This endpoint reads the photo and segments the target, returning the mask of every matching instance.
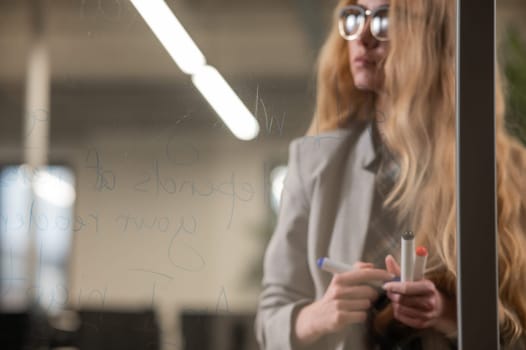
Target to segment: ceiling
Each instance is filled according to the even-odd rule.
[[[110,125],[128,127],[161,126],[172,123],[180,116],[193,114],[193,129],[198,130],[217,123],[217,118],[192,85],[190,77],[181,73],[132,5],[128,0],[42,0],[42,12],[34,11],[37,0],[0,0],[0,51],[4,54],[0,66],[0,112],[4,116],[0,122],[0,136],[2,140],[20,142],[22,125],[23,88],[28,54],[33,38],[31,13],[41,13],[51,64],[52,93],[51,110],[51,132],[52,142],[63,139],[74,139]],[[288,1],[268,0],[166,0],[168,4],[204,54],[208,63],[218,69],[249,108],[256,106],[256,98],[264,99],[267,110],[289,115],[288,130],[294,133],[304,129],[312,107],[315,58],[326,32],[335,1],[303,0]]]
[[[192,130],[198,131],[216,124],[218,119],[194,88],[189,77],[181,73],[128,0],[42,0],[42,15],[52,68],[51,136],[53,142],[81,137],[108,126],[139,128],[169,126],[183,116],[191,115]],[[268,113],[287,117],[285,132],[292,136],[303,132],[312,112],[314,96],[314,70],[316,55],[324,39],[336,0],[165,0],[205,55],[208,62],[220,71],[250,110],[263,100]],[[38,0],[0,0],[0,50],[2,54],[0,65],[0,142],[21,142],[23,93],[28,51],[31,47],[32,31],[31,14]],[[512,23],[524,27],[525,2],[518,0],[498,0],[498,27]]]
[[[325,22],[329,19],[333,1],[306,0],[301,1],[207,0],[167,0],[168,4],[205,55],[209,64],[215,65],[226,77],[265,76],[281,76],[302,77],[311,70],[315,52],[324,35]],[[54,81],[72,80],[93,81],[151,81],[185,79],[128,0],[47,0],[43,9],[46,35],[51,57]],[[0,46],[5,54],[0,69],[0,80],[20,80],[24,75],[25,67],[24,56],[30,44],[30,15],[31,1],[2,0],[0,4]]]

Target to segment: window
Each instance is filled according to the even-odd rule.
[[[26,309],[32,298],[45,310],[51,313],[57,312],[64,304],[67,297],[67,265],[74,223],[73,210],[75,196],[73,171],[66,166],[50,166],[34,171],[25,166],[4,166],[0,170],[0,306],[2,310],[16,311]]]

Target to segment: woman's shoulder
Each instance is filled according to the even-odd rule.
[[[356,142],[370,131],[370,124],[356,124],[356,125],[349,127],[320,132],[315,134],[302,136],[292,140],[290,147],[291,150],[295,150],[301,153],[305,153],[310,158],[321,157],[325,159],[333,152],[337,151],[344,146],[353,146]]]
[[[294,139],[290,144],[289,151],[289,165],[292,163],[299,167],[302,174],[314,174],[318,173],[332,164],[339,163],[348,157],[346,156],[362,143],[369,146],[370,124],[364,124],[351,127],[322,132],[314,135],[308,135]],[[367,142],[361,142],[362,140]]]

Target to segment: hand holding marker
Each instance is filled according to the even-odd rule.
[[[410,321],[404,322],[404,315],[398,315],[400,308],[398,304],[402,299],[399,294],[392,294],[397,292],[393,287],[402,282],[395,282],[401,279],[395,278],[390,282],[384,284],[382,280],[377,279],[361,280],[363,288],[372,288],[378,290],[380,286],[385,290],[369,300],[369,305],[366,309],[373,309],[377,314],[374,328],[381,334],[389,322],[383,325],[382,320],[390,320],[393,316],[389,310],[394,310],[394,316],[403,323],[413,326]],[[418,247],[416,251],[416,258],[414,257],[415,253],[414,246],[414,236],[411,232],[410,234],[404,234],[402,238],[402,272],[397,266],[397,270],[403,273],[406,280],[408,273],[412,279],[418,280],[422,278],[424,274],[427,257],[427,250],[423,247]],[[338,275],[351,271],[361,269],[358,264],[362,264],[362,268],[367,269],[370,265],[371,271],[375,271],[372,264],[366,263],[358,263],[354,265],[355,266],[330,260],[328,257],[317,259],[317,266],[321,269],[335,274],[329,285],[326,293],[321,301],[313,303],[313,305],[322,304],[327,295],[339,295],[334,293],[335,289],[335,281],[341,282]],[[391,302],[399,308],[385,309]],[[344,295],[339,298],[348,303],[349,296]],[[392,316],[385,318],[381,317],[383,311]],[[342,300],[337,300],[342,306]],[[320,319],[322,323],[327,323],[322,319]],[[423,282],[414,282],[415,285]],[[390,279],[396,275],[391,274]],[[356,309],[352,314],[356,314]],[[418,298],[422,298],[419,294]],[[345,284],[348,287],[347,281]]]
[[[421,246],[417,250],[417,256],[413,262],[414,270],[414,280],[409,280],[397,282],[390,282],[383,285],[385,291],[387,296],[391,302],[390,308],[381,311],[377,318],[378,322],[375,321],[375,327],[379,332],[385,331],[392,318],[411,328],[420,329],[429,328],[433,327],[437,329],[444,328],[446,334],[452,332],[457,328],[454,324],[454,307],[455,301],[446,296],[440,291],[432,280],[423,277],[427,255],[427,250]],[[396,273],[407,270],[407,266],[400,268],[392,256],[388,256],[385,261],[389,271]],[[403,259],[410,263],[411,261],[407,256]]]
[[[428,253],[426,248],[421,246],[416,249],[416,256],[415,258],[414,238],[414,234],[410,231],[402,233],[401,272],[401,282],[417,281],[423,278],[424,276]]]
[[[411,231],[406,231],[402,236],[401,281],[404,282],[418,280],[422,279],[424,275],[428,252],[425,247],[418,247],[416,250],[416,256],[415,258],[414,235]],[[317,259],[317,266],[323,270],[334,274],[348,272],[356,269],[354,266],[332,260],[327,257]]]
[[[368,311],[378,298],[381,291],[371,285],[376,282],[391,281],[396,275],[383,269],[375,269],[372,263],[357,262],[354,266],[343,264],[335,264],[328,259],[322,258],[317,261],[319,267],[331,271],[335,274],[331,279],[323,295],[299,310],[294,327],[296,333],[310,340],[315,340],[326,334],[338,332],[353,324],[364,324],[368,319]]]

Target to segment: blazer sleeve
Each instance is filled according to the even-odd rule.
[[[305,174],[301,158],[301,140],[296,140],[291,143],[289,150],[289,159],[287,175],[284,183],[279,214],[277,224],[266,251],[264,259],[264,267],[262,287],[255,324],[256,336],[262,349],[296,349],[292,335],[296,315],[301,307],[313,301],[315,292],[307,261],[307,238],[309,215],[309,201],[303,178]]]

